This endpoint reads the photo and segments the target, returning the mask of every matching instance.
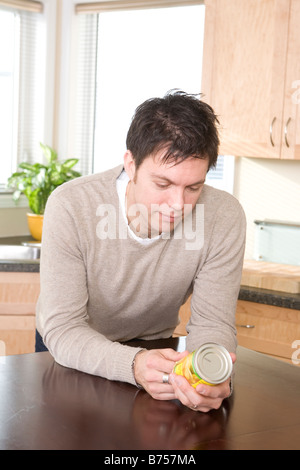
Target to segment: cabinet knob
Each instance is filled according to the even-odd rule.
[[[272,146],[274,147],[275,145],[273,139],[273,125],[275,124],[276,118],[277,117],[274,117],[271,123],[270,128],[270,141]]]
[[[288,127],[290,123],[291,119],[290,116],[285,125],[284,131],[285,141],[287,147],[290,147],[288,140]]]
[[[236,324],[236,327],[249,328],[247,329],[255,328],[255,325],[245,324]]]

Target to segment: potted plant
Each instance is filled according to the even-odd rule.
[[[27,197],[30,208],[32,212],[27,214],[29,228],[32,235],[36,240],[41,241],[43,216],[47,200],[54,189],[60,185],[81,175],[80,173],[72,169],[79,160],[75,158],[71,158],[61,162],[58,161],[57,152],[47,145],[40,143],[40,146],[46,158],[47,164],[39,163],[32,164],[24,162],[18,165],[21,171],[13,173],[8,180],[8,187],[13,188],[13,198],[16,203],[22,193]]]

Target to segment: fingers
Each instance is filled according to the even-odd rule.
[[[160,372],[167,373],[171,373],[174,367],[175,363],[189,353],[186,351],[180,353],[171,349],[164,349],[162,350],[154,350],[150,351],[147,360],[147,366]]]
[[[204,384],[199,384],[196,388],[197,393],[201,394],[203,396],[207,396],[213,398],[225,398],[229,396],[230,392],[230,380],[228,380],[223,383],[213,386],[208,385]]]
[[[174,388],[174,392],[177,398],[186,406],[194,410],[206,412],[212,409],[217,409],[221,406],[223,399],[230,395],[230,391],[229,380],[216,386],[211,386],[204,384],[199,384],[196,389],[192,387],[184,377],[174,374],[170,374],[170,381]]]
[[[185,378],[176,374],[172,373],[175,363],[187,355],[187,351],[179,353],[171,349],[156,350],[142,351],[136,355],[134,370],[136,382],[142,386],[153,398],[160,400],[172,400],[176,398],[184,405],[194,410],[206,412],[212,409],[217,409],[221,406],[223,399],[230,395],[230,380],[215,386],[211,386],[204,384],[200,384],[194,389]],[[231,353],[233,364],[236,359],[235,354]]]
[[[161,350],[156,350],[142,351],[138,353],[135,360],[134,373],[136,381],[139,384],[154,398],[162,400],[171,400],[175,398],[173,386],[166,380],[166,376],[171,373],[176,362],[189,353],[187,351],[179,353],[171,349],[163,349]]]
[[[233,365],[236,361],[237,357],[235,353],[230,353],[230,354],[232,361]]]

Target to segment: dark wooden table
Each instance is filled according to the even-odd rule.
[[[62,367],[56,363],[48,352],[0,358],[0,449],[100,449],[116,451],[135,450],[152,450],[168,452],[178,450],[185,452],[200,449],[300,449],[300,368],[239,347],[233,396],[225,401],[219,410],[204,413],[191,411],[176,401],[156,401],[145,392],[125,383],[115,382]],[[184,350],[184,339],[170,339],[143,343],[147,348],[171,346],[179,350]]]

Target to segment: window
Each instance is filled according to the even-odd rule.
[[[15,132],[17,128],[17,118],[18,84],[18,80],[19,46],[18,48],[20,26],[19,21],[19,17],[12,12],[0,10],[0,43],[8,46],[0,48],[0,103],[1,101],[0,114],[1,142],[2,151],[0,182],[4,186],[7,179],[13,171],[14,163],[14,157],[16,154],[16,148],[14,148],[15,136]]]
[[[207,184],[216,188],[221,189],[233,194],[234,190],[234,177],[235,157],[230,155],[220,155],[218,158],[216,167],[211,169],[208,173],[206,179]]]
[[[144,100],[154,96],[163,96],[169,89],[178,88],[190,93],[201,93],[202,57],[205,7],[202,3],[197,5],[162,8],[118,10],[78,15],[79,31],[79,55],[77,75],[78,79],[76,116],[77,122],[75,135],[78,139],[75,154],[86,161],[84,173],[103,171],[121,163],[126,149],[126,134],[135,108]]]
[[[144,9],[130,9],[130,2],[116,1],[110,10],[105,11],[100,2],[77,5],[84,11],[78,17],[79,28],[78,33],[77,105],[76,112],[77,119],[75,152],[82,160],[81,168],[84,174],[103,171],[121,163],[126,149],[125,144],[127,131],[136,106],[152,96],[162,96],[171,88],[180,88],[189,93],[201,93],[202,58],[205,10],[204,2],[193,2],[199,4],[189,5],[183,1],[181,6]],[[216,167],[207,174],[207,184],[233,193],[234,163],[234,156],[220,156]],[[168,3],[162,0],[161,5]],[[142,2],[147,6],[150,2]],[[127,8],[122,9],[125,3]]]
[[[0,113],[1,139],[0,180],[0,189],[4,189],[8,178],[21,161],[33,162],[40,158],[39,142],[43,141],[44,131],[44,106],[45,84],[46,30],[42,14],[42,3],[26,1],[23,3],[30,11],[15,8],[3,7],[0,1],[0,43],[5,46],[0,48],[0,98],[1,102]]]

